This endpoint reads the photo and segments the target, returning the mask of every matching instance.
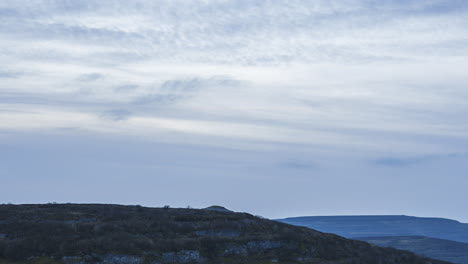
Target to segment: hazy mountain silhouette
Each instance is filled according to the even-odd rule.
[[[277,221],[295,225],[308,227],[323,232],[332,233],[349,238],[366,237],[401,236],[423,236],[450,240],[468,243],[468,224],[463,223],[453,220],[441,218],[432,218],[391,215],[386,216],[316,216],[294,217],[279,219]]]
[[[425,237],[411,236],[395,236],[393,237],[380,237],[358,238],[360,240],[369,242],[378,246],[389,247],[412,251],[420,255],[452,262],[455,263],[468,264],[468,243],[457,242],[449,240]]]

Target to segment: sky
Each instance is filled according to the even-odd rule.
[[[468,73],[468,0],[316,0],[312,1],[292,0],[152,0],[0,0],[0,203],[40,203],[53,202],[112,203],[201,208],[216,205],[271,218],[306,215],[390,214],[445,217],[468,223]]]

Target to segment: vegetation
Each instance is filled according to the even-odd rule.
[[[322,233],[306,228],[294,226],[256,217],[249,214],[211,210],[163,208],[147,208],[140,206],[131,206],[92,204],[38,204],[36,205],[0,205],[0,260],[0,264],[25,263],[141,263],[300,263],[395,264],[434,264],[442,262],[419,257],[409,252],[374,246],[364,242],[349,240],[335,235]]]

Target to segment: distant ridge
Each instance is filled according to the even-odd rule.
[[[368,237],[401,236],[423,236],[468,243],[468,224],[462,223],[451,219],[427,217],[419,217],[400,215],[359,215],[357,216],[315,216],[293,217],[281,219],[277,219],[277,221],[295,225],[308,227],[322,232],[333,233],[349,238]]]
[[[395,248],[414,252],[420,255],[461,264],[468,264],[468,243],[457,242],[449,240],[435,238],[416,236],[393,236],[389,237],[379,237],[357,238],[356,239],[374,244],[379,246]]]

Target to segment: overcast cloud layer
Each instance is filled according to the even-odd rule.
[[[468,222],[467,205],[468,161],[468,2],[463,0],[310,1],[194,0],[146,1],[92,0],[1,0],[0,5],[0,167],[1,187],[0,202],[105,202],[159,206],[164,205],[201,207],[216,204],[269,217],[336,214],[402,214],[449,217]]]

